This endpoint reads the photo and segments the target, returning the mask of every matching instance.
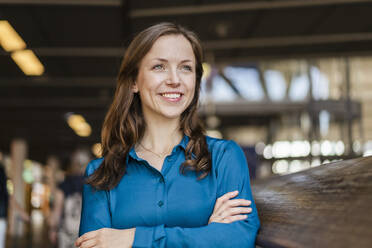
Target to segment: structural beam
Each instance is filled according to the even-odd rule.
[[[43,87],[93,87],[97,87],[97,88],[101,87],[114,88],[116,84],[116,78],[112,77],[55,77],[57,78],[51,77],[43,76],[41,77],[37,77],[5,78],[0,78],[0,90],[2,86],[3,87],[36,87],[34,86]]]
[[[78,56],[85,57],[122,57],[125,52],[125,47],[42,47],[40,48],[32,48],[33,51],[38,55],[45,57],[74,57]]]
[[[57,5],[64,6],[62,5],[93,6],[121,6],[122,2],[121,0],[0,0],[0,4],[19,5]]]
[[[28,154],[28,146],[26,140],[22,139],[14,139],[11,143],[11,160],[12,164],[11,169],[12,169],[11,174],[12,181],[14,186],[14,190],[13,195],[14,199],[21,208],[25,209],[26,206],[25,201],[25,182],[22,177],[23,174],[24,164]],[[14,235],[19,237],[23,235],[25,231],[25,225],[21,221],[21,220],[17,218],[17,214],[15,210],[14,212],[15,207],[10,208],[10,221],[9,230],[10,234],[14,236]]]
[[[311,35],[302,35],[294,36],[276,37],[231,39],[211,40],[203,41],[203,45],[207,51],[230,49],[244,49],[251,48],[249,49],[271,47],[284,47],[329,44],[352,42],[357,42],[372,41],[372,32],[365,32],[363,33],[345,33],[333,34]],[[120,47],[97,47],[93,48],[75,47],[55,47],[51,48],[47,47],[33,47],[32,49],[39,57],[123,57],[126,48]],[[10,54],[5,52],[0,52],[0,55],[7,56]]]
[[[255,10],[290,8],[312,7],[316,6],[337,5],[348,5],[360,3],[371,3],[371,0],[313,0],[309,1],[289,0],[284,0],[282,1],[251,1],[235,3],[215,4],[196,5],[190,6],[171,7],[161,8],[135,9],[130,12],[130,17],[134,18],[155,17],[171,16],[182,15],[192,15],[213,13],[226,12],[237,12]]]
[[[69,109],[78,108],[102,108],[107,107],[111,103],[111,99],[102,99],[95,97],[76,97],[64,98],[60,97],[60,98],[56,97],[40,98],[17,98],[11,97],[13,98],[0,98],[0,110],[4,108],[6,109],[29,108],[47,109],[54,108],[71,108]]]
[[[122,57],[125,52],[125,47],[34,47],[29,49],[33,50],[38,56],[47,57],[110,57]],[[10,55],[6,52],[1,50],[0,55]]]
[[[278,37],[258,38],[236,39],[232,39],[209,41],[204,41],[203,43],[207,50],[229,49],[244,48],[252,48],[275,47],[292,46],[307,45],[324,44],[328,44],[348,42],[372,41],[372,32],[366,32],[364,33],[346,33],[336,34],[314,35],[289,36],[285,37]]]
[[[237,101],[226,103],[214,103],[215,108],[216,110],[215,114],[222,116],[234,116],[238,115],[247,116],[266,116],[275,114],[292,113],[298,113],[308,109],[309,105],[308,101],[297,102],[287,101],[280,101],[276,102],[266,101],[256,102],[244,100],[235,100]],[[345,107],[345,100],[321,100],[312,102],[311,109],[315,112],[319,112],[322,110],[327,110],[332,113],[336,116],[344,116],[346,110]],[[351,109],[353,118],[357,118],[361,111],[361,106],[359,102],[355,101],[351,101]],[[199,113],[203,115],[207,113],[208,106],[202,104],[199,109]]]
[[[112,100],[110,97],[100,98],[94,96],[92,97],[64,97],[26,98],[0,98],[0,111],[21,108],[27,109],[34,108],[41,110],[47,110],[51,108],[72,109],[71,111],[76,108],[103,108],[108,107]],[[239,99],[230,103],[214,103],[217,111],[216,114],[229,115],[252,115],[266,115],[285,112],[296,112],[308,109],[308,101],[298,102],[282,101],[273,103],[268,101],[256,102]],[[345,101],[341,100],[325,100],[321,101],[314,101],[310,106],[313,112],[318,112],[322,110],[327,110],[337,115],[344,115],[345,111]],[[351,101],[351,111],[354,118],[359,116],[361,112],[361,106],[359,102],[355,101]],[[201,113],[205,112],[207,107],[206,105],[201,105],[200,110]]]
[[[65,115],[69,112],[62,110],[64,109],[59,110],[49,109],[43,109],[30,111],[26,109],[20,109],[16,111],[12,110],[7,110],[1,109],[0,114],[0,121],[2,124],[9,123],[21,123],[26,121],[31,122],[31,121],[48,122],[67,120]],[[83,115],[90,123],[95,122],[99,122],[103,121],[106,113],[106,109],[89,109],[81,111],[77,111],[74,108],[74,113]]]
[[[301,111],[306,108],[307,104],[306,102],[277,102],[273,103],[268,101],[262,102],[255,102],[244,100],[237,100],[237,101],[226,103],[214,103],[215,108],[216,110],[215,114],[218,116],[237,116],[241,115],[248,116],[266,116],[276,114],[280,114],[284,112],[288,113],[293,112],[297,112]],[[198,112],[202,115],[208,113],[206,105],[201,105]]]
[[[334,58],[355,57],[367,57],[372,56],[372,50],[366,51],[350,51],[344,52],[346,51],[328,52],[313,52],[309,53],[293,52],[289,54],[269,54],[253,55],[229,56],[222,56],[216,57],[215,62],[216,65],[220,64],[220,63],[224,65],[228,64],[233,65],[238,65],[242,66],[247,65],[251,66],[252,62],[256,63],[259,62],[276,61],[280,61],[284,59],[282,58],[289,59],[305,59],[317,58],[315,59],[324,58],[330,58],[330,57]]]
[[[285,97],[288,101],[289,100],[289,96],[292,85],[294,74],[293,72],[284,72],[284,77],[286,81],[286,85],[287,86],[286,88]]]
[[[243,98],[239,90],[234,84],[231,80],[231,79],[228,78],[223,71],[222,67],[221,69],[220,67],[218,71],[219,76],[221,76],[229,86],[239,98]]]
[[[298,0],[266,1],[259,1],[255,1],[236,3],[214,4],[195,5],[175,7],[140,9],[132,10],[129,16],[134,18],[147,17],[177,15],[184,15],[199,14],[223,12],[245,11],[249,10],[272,9],[285,8],[308,7],[330,5],[343,5],[361,3],[367,3],[372,2],[371,0],[320,0],[302,1]],[[62,6],[67,5],[90,6],[107,6],[118,7],[122,5],[122,0],[0,0],[0,4],[17,5],[58,5]]]
[[[266,79],[265,77],[262,69],[262,65],[260,64],[257,65],[257,70],[259,74],[259,82],[263,91],[265,99],[270,100],[270,98],[268,92]]]

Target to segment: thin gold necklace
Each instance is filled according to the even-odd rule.
[[[149,149],[148,149],[145,147],[140,143],[138,144],[145,150],[155,155],[161,159],[167,154],[159,154],[154,152]]]

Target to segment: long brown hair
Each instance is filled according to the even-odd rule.
[[[186,168],[197,172],[200,179],[205,177],[211,169],[211,160],[207,145],[203,127],[197,115],[197,110],[199,97],[200,85],[203,72],[202,64],[203,60],[203,51],[198,37],[192,32],[181,26],[171,23],[161,23],[150,27],[141,32],[133,39],[125,53],[118,77],[115,95],[113,101],[105,118],[101,134],[102,138],[102,152],[104,159],[102,163],[96,171],[87,179],[87,183],[99,190],[109,190],[115,187],[119,182],[126,171],[126,159],[131,148],[143,137],[146,125],[142,112],[140,96],[132,91],[137,77],[139,64],[143,58],[149,51],[159,37],[169,35],[183,35],[191,44],[196,60],[196,80],[194,96],[192,101],[185,111],[181,114],[180,123],[180,131],[190,138],[185,153],[186,160],[180,167],[181,173],[185,173]]]

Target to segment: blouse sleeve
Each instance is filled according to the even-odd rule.
[[[111,228],[111,216],[109,204],[108,192],[103,190],[96,190],[88,184],[84,184],[83,188],[82,199],[82,208],[80,224],[79,232],[79,236],[83,235],[84,233],[102,228]],[[102,159],[97,159],[99,160],[94,160],[88,164],[85,173],[84,178],[86,178],[94,172],[98,168],[102,161]]]
[[[260,225],[256,207],[252,196],[249,176],[249,172],[245,156],[240,147],[233,141],[227,141],[220,153],[217,159],[215,167],[218,185],[218,193],[217,198],[228,192],[239,190],[239,194],[236,198],[243,198],[251,201],[252,212],[248,215],[247,219],[227,224],[223,223],[210,223],[209,225],[195,228],[167,227],[162,225],[151,227],[136,227],[135,238],[132,248],[153,247],[159,248],[172,247],[251,247],[255,247],[255,238]]]

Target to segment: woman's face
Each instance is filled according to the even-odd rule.
[[[183,35],[167,35],[159,38],[153,45],[151,49],[141,61],[136,82],[134,86],[134,91],[139,93],[141,99],[143,112],[147,118],[155,118],[161,116],[170,119],[177,119],[190,104],[194,96],[196,76],[195,71],[195,56],[190,42]]]

